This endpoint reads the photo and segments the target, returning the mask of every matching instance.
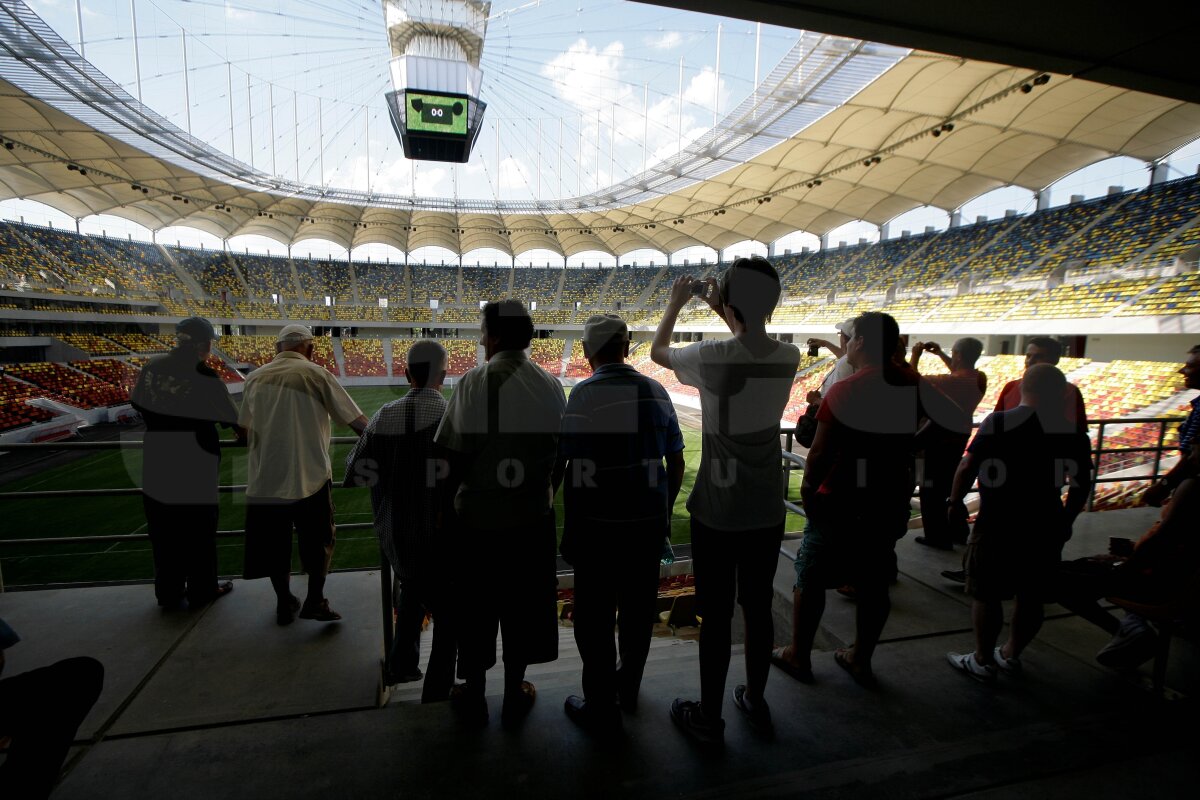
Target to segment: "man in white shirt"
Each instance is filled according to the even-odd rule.
[[[501,721],[508,726],[519,722],[531,710],[536,688],[523,678],[528,664],[549,662],[557,659],[558,631],[556,596],[556,534],[551,479],[557,456],[558,435],[565,408],[565,393],[557,380],[526,356],[534,330],[528,311],[518,300],[489,303],[483,309],[481,340],[488,362],[467,372],[455,388],[434,441],[450,452],[451,482],[461,479],[454,501],[467,572],[463,583],[472,587],[479,601],[463,619],[459,653],[459,673],[467,683],[451,694],[452,707],[467,721],[483,723],[489,718],[484,692],[486,673],[496,662],[496,633],[503,631],[504,693]]]
[[[314,334],[305,326],[291,323],[282,329],[276,341],[277,356],[248,376],[243,393],[239,424],[249,431],[246,531],[244,578],[269,577],[277,596],[276,620],[281,626],[291,623],[297,614],[302,618],[331,622],[342,618],[330,608],[323,591],[335,540],[329,452],[331,418],[361,434],[369,421],[331,373],[311,361]],[[303,605],[290,591],[292,526],[296,528],[301,565],[309,576],[307,597]]]
[[[785,521],[784,490],[779,425],[789,397],[800,356],[798,348],[768,337],[765,326],[781,294],[778,274],[765,258],[737,259],[721,278],[698,282],[687,276],[676,280],[652,346],[653,362],[673,370],[680,382],[699,388],[702,408],[702,456],[689,502],[698,613],[704,620],[700,638],[701,702],[674,700],[670,716],[686,735],[704,745],[723,745],[722,700],[730,656],[731,626],[735,598],[741,604],[745,623],[746,684],[735,687],[732,699],[752,727],[768,733],[772,727],[769,709],[763,696],[770,666],[773,632],[771,612],[772,588]],[[734,336],[672,350],[670,340],[679,311],[694,296],[701,296],[727,325]]]
[[[824,397],[835,384],[854,373],[854,367],[849,362],[846,352],[849,340],[853,338],[853,317],[835,325],[839,335],[839,342],[837,346],[826,340],[813,338],[808,339],[809,348],[823,347],[830,351],[836,359],[834,366],[822,382],[818,390],[818,403],[820,397]]]

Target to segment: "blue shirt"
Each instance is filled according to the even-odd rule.
[[[1192,410],[1181,425],[1179,432],[1179,447],[1185,457],[1189,454],[1191,449],[1197,442],[1197,438],[1200,433],[1200,394],[1190,401]]]
[[[673,404],[663,386],[626,364],[607,364],[598,368],[592,376],[576,385],[568,398],[559,444],[559,457],[570,461],[564,480],[567,519],[613,520],[666,519],[669,487],[663,462],[665,455],[685,449]]]

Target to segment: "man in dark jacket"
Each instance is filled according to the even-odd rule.
[[[133,406],[142,414],[147,430],[144,438],[143,481],[143,502],[153,553],[155,572],[155,593],[159,605],[169,610],[202,605],[233,590],[230,582],[218,584],[215,536],[218,523],[218,487],[220,456],[216,424],[234,428],[240,442],[245,440],[244,431],[237,426],[237,411],[220,377],[205,363],[216,335],[210,322],[193,316],[176,325],[177,345],[167,354],[154,359],[143,369],[131,396]]]

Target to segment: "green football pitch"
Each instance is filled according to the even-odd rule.
[[[0,546],[0,569],[6,586],[151,579],[153,572],[149,541]],[[13,539],[111,535],[145,533],[146,527],[139,496],[0,500],[4,522],[0,538]],[[1,492],[137,487],[141,479],[141,453],[139,449],[105,450],[0,485]],[[334,569],[367,568],[379,565],[379,550],[371,529],[339,531],[333,562]],[[673,520],[672,541],[684,544],[690,540],[686,499],[694,483],[700,455],[700,430],[684,425],[686,472]],[[372,522],[369,492],[365,489],[334,489],[337,524]],[[367,415],[407,392],[405,387],[355,387],[348,390]],[[244,529],[244,494],[221,493],[220,530]],[[219,569],[222,575],[237,576],[242,569],[242,544],[239,537],[218,539]],[[245,484],[245,450],[224,449],[221,471],[221,484]],[[350,445],[333,445],[331,452],[335,482],[340,480]],[[788,531],[799,530],[804,520],[789,514]],[[352,436],[349,428],[334,428],[334,436]],[[561,494],[556,509],[561,532]]]

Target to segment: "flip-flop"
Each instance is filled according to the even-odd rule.
[[[224,596],[233,591],[233,586],[232,581],[225,581],[218,584],[214,592],[214,600]]]
[[[864,688],[873,690],[878,688],[878,683],[872,672],[863,670],[857,667],[849,661],[847,657],[849,652],[847,649],[839,649],[834,652],[835,662],[849,674],[853,679],[857,683]]]
[[[815,678],[813,673],[811,667],[805,668],[794,664],[786,659],[783,655],[785,647],[779,647],[772,650],[770,659],[771,663],[799,682],[806,684],[811,684],[815,683]]]

